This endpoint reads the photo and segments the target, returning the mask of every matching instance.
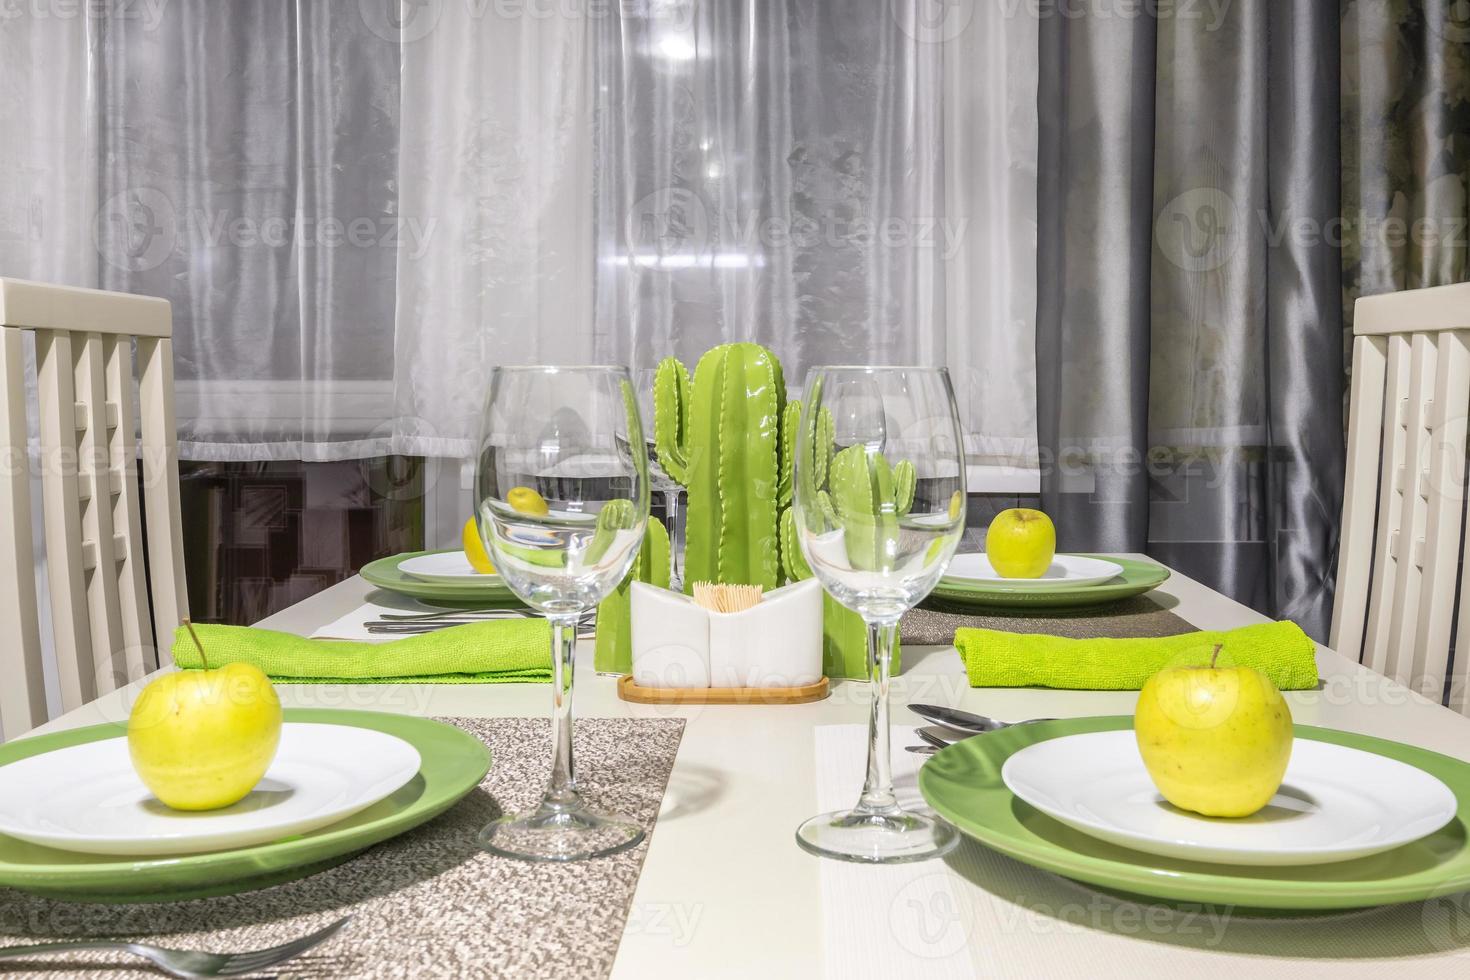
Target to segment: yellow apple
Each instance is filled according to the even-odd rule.
[[[495,574],[495,568],[488,554],[479,533],[476,519],[472,517],[466,521],[462,531],[462,545],[466,556],[474,571],[483,574]]]
[[[226,807],[245,797],[259,783],[277,752],[282,726],[282,707],[268,676],[254,665],[234,663],[216,669],[179,671],[162,675],[144,688],[129,717],[128,730],[130,757],[138,776],[160,801],[173,809],[196,811]]]
[[[1000,576],[1007,578],[1040,578],[1051,565],[1056,550],[1056,537],[1054,525],[1048,516],[1039,510],[1019,508],[1012,508],[1001,512],[992,521],[986,533],[986,554],[991,565]]]
[[[1175,807],[1214,817],[1245,817],[1263,808],[1279,789],[1292,752],[1293,732],[1290,710],[1271,679],[1249,667],[1217,666],[1220,648],[1217,644],[1207,666],[1168,667],[1151,676],[1141,690],[1135,714],[1135,734],[1143,762],[1159,791]]]

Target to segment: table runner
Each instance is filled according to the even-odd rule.
[[[1022,633],[1042,633],[1076,639],[1106,638],[1166,637],[1193,631],[1197,628],[1143,595],[1103,605],[1073,609],[1038,609],[1032,612],[999,609],[977,612],[930,600],[906,613],[900,624],[901,643],[914,645],[951,645],[957,628],[975,627]]]
[[[84,937],[139,938],[169,946],[227,952],[269,947],[307,934],[348,913],[355,917],[347,929],[323,946],[270,971],[278,977],[522,977],[601,978],[610,973],[649,840],[620,855],[564,865],[522,862],[490,855],[475,846],[477,830],[501,812],[533,807],[544,787],[551,752],[549,723],[541,719],[445,719],[487,742],[492,752],[491,770],[478,789],[440,817],[342,864],[298,881],[244,894],[177,903],[109,905],[58,902],[0,887],[0,946]],[[682,719],[585,719],[574,729],[579,782],[594,805],[632,815],[651,833],[684,729]],[[25,962],[25,976],[78,976],[108,980],[161,975],[120,954],[78,953]],[[3,963],[0,970],[20,972],[22,964]]]

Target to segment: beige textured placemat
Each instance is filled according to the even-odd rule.
[[[1144,596],[1138,596],[1103,605],[1074,609],[1039,609],[1032,613],[996,610],[990,613],[960,612],[932,600],[909,611],[900,622],[901,643],[914,645],[948,645],[953,643],[955,629],[975,627],[1021,633],[1038,633],[1078,639],[1159,637],[1172,636],[1194,631],[1196,627]]]
[[[479,788],[441,817],[309,878],[239,895],[168,904],[110,905],[63,903],[0,888],[0,946],[82,937],[145,938],[162,945],[227,952],[269,947],[307,934],[350,912],[355,917],[347,929],[319,948],[268,972],[279,977],[489,978],[506,977],[603,978],[611,969],[649,841],[612,857],[561,865],[522,862],[486,854],[474,844],[477,830],[500,813],[533,807],[545,784],[551,752],[549,722],[535,719],[445,719],[484,740],[492,750],[492,769]],[[651,834],[684,729],[681,719],[585,719],[575,725],[578,782],[593,805],[635,816]],[[0,962],[2,975],[83,977],[111,980],[160,976],[121,954],[78,953],[21,963]]]

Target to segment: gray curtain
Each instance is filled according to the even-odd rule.
[[[1295,620],[1316,637],[1325,639],[1330,613],[1343,473],[1342,299],[1340,266],[1339,13],[1336,5],[1241,0],[1218,9],[1179,8],[1159,18],[1042,18],[1040,49],[1038,412],[1043,506],[1055,517],[1061,549],[1145,552],[1265,613]]]

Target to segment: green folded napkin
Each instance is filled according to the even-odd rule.
[[[316,639],[251,627],[194,624],[211,668],[234,661],[256,665],[275,681],[286,683],[333,682],[370,683],[477,683],[550,682],[550,628],[546,619],[530,618],[466,624],[383,643]],[[177,628],[172,651],[175,664],[182,669],[199,669],[206,665],[186,629]]]
[[[1293,622],[1277,622],[1248,626],[1229,631],[1203,631],[1162,638],[1124,639],[1115,638],[1073,639],[1037,634],[1023,634],[975,628],[957,629],[954,642],[965,664],[970,683],[974,687],[1017,687],[1030,686],[1082,690],[1137,690],[1157,670],[1178,663],[1206,663],[1215,644],[1223,644],[1222,663],[1255,668],[1271,678],[1280,690],[1312,689],[1318,684],[1314,642]]]

